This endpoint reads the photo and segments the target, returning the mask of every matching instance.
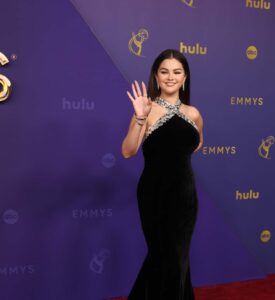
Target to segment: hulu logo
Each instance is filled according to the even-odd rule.
[[[270,10],[271,6],[271,2],[263,0],[246,0],[246,7],[251,8],[259,9],[263,9]]]
[[[188,45],[185,45],[182,41],[180,44],[180,52],[182,53],[196,55],[206,55],[207,53],[207,47],[203,47],[198,44],[200,43],[196,43],[196,44],[192,46]]]
[[[67,100],[67,99],[63,97],[62,102],[62,110],[75,110],[80,111],[93,110],[95,106],[95,103],[92,101],[88,101],[84,98],[83,98],[80,100]]]
[[[239,192],[237,189],[236,194],[236,200],[250,200],[254,199],[258,200],[259,198],[260,193],[258,192],[252,192],[254,191],[250,189],[249,192]]]

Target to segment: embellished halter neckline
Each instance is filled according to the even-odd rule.
[[[173,104],[162,98],[158,97],[153,101],[160,105],[166,108],[167,108],[167,112],[160,117],[157,121],[146,130],[144,135],[143,142],[147,139],[149,135],[153,133],[154,131],[160,127],[175,115],[177,115],[186,121],[194,127],[197,131],[199,134],[199,130],[195,122],[188,117],[179,110],[180,107],[182,103],[180,99],[177,100],[175,104]]]
[[[158,97],[155,99],[155,103],[156,102],[162,106],[163,106],[169,109],[175,109],[173,108],[179,109],[179,108],[181,104],[181,100],[179,99],[177,100],[175,104],[173,104],[162,98]]]

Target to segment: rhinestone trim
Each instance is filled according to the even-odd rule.
[[[145,131],[143,141],[143,143],[152,132],[153,132],[176,114],[180,117],[187,121],[189,123],[199,132],[199,130],[195,122],[187,117],[187,116],[180,111],[179,110],[181,103],[180,99],[178,99],[176,103],[174,105],[159,97],[155,99],[155,102],[164,107],[168,109],[168,111],[163,115],[152,125]]]

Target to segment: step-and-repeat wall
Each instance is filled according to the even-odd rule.
[[[147,82],[151,65],[156,56],[164,49],[175,48],[187,56],[191,70],[191,104],[198,108],[204,120],[204,145],[192,158],[199,199],[199,213],[191,247],[191,274],[194,287],[262,277],[275,272],[274,245],[274,191],[274,113],[275,43],[274,39],[275,13],[272,1],[254,0],[222,1],[215,0],[131,1],[116,0],[26,1],[6,0],[1,5],[0,30],[0,137],[1,141],[0,172],[0,299],[7,300],[103,299],[108,297],[127,296],[146,255],[147,249],[140,223],[136,194],[136,186],[143,167],[142,151],[130,159],[124,159],[121,154],[121,143],[127,132],[133,108],[126,92],[134,79]]]

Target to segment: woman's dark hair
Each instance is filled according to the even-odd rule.
[[[155,76],[156,75],[160,65],[161,64],[163,60],[173,58],[179,61],[182,65],[185,73],[187,77],[185,81],[184,90],[180,89],[179,92],[179,99],[180,99],[182,103],[189,105],[190,103],[190,74],[189,65],[186,58],[185,57],[182,53],[177,50],[173,49],[167,49],[160,53],[158,57],[155,60],[152,66],[149,79],[148,88],[148,96],[151,97],[152,101],[154,101],[156,97],[160,96],[160,90],[157,86],[157,82]]]

